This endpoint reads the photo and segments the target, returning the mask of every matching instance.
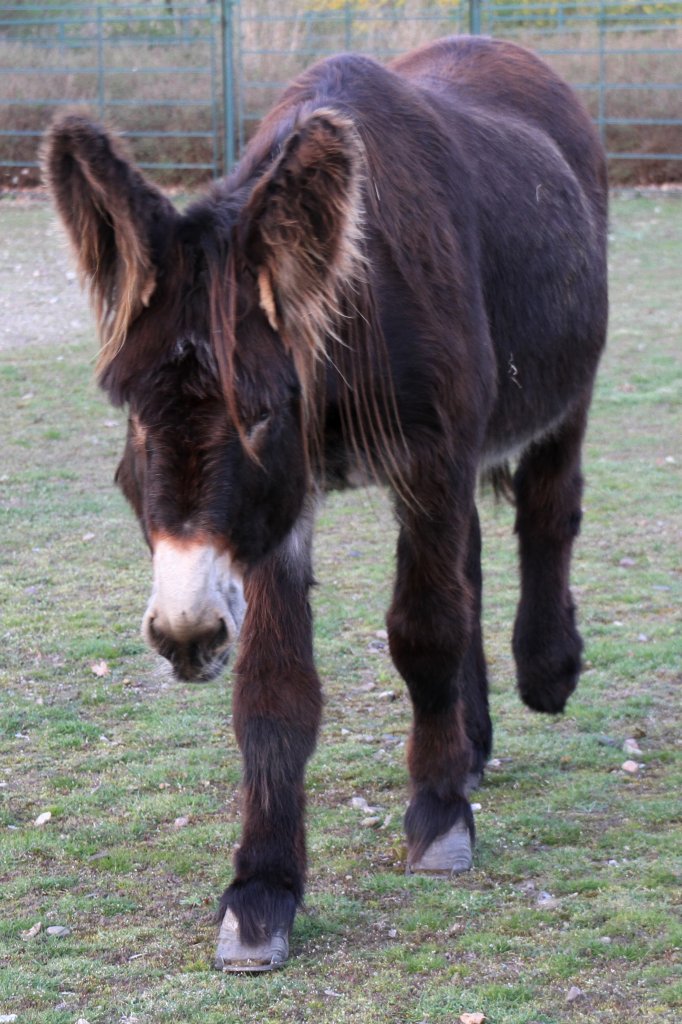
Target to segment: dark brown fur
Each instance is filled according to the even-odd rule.
[[[349,485],[364,474],[392,485],[400,529],[394,594],[387,620],[391,654],[409,689],[415,713],[408,757],[412,790],[406,825],[412,860],[459,819],[474,829],[465,787],[483,771],[492,742],[481,626],[480,535],[474,495],[480,475],[515,497],[522,591],[512,640],[521,697],[536,711],[560,712],[578,680],[582,646],[569,587],[570,556],[581,518],[581,448],[591,393],[606,330],[606,180],[604,154],[586,113],[567,86],[535,56],[512,44],[464,38],[442,40],[383,67],[364,57],[344,56],[320,62],[295,80],[261,124],[234,173],[181,215],[131,166],[115,138],[77,114],[59,118],[47,138],[46,177],[93,293],[102,335],[101,382],[113,402],[131,406],[130,430],[118,478],[148,537],[211,538],[244,574],[248,604],[235,676],[235,728],[244,759],[244,830],[233,881],[222,901],[238,916],[244,941],[253,942],[290,925],[305,886],[304,767],[314,747],[321,711],[320,685],[313,661],[310,607],[312,496],[326,487]],[[199,638],[198,667],[211,663],[211,641]],[[195,662],[177,656],[175,669],[191,675]],[[174,659],[172,638],[157,647]]]

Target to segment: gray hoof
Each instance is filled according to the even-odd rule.
[[[420,858],[415,861],[408,860],[407,874],[426,874],[449,877],[471,869],[473,863],[471,838],[467,826],[462,822],[458,822],[447,832],[433,841]]]
[[[232,911],[227,909],[219,932],[215,963],[216,969],[226,972],[259,972],[272,970],[283,966],[287,961],[289,949],[288,934],[277,929],[267,941],[255,946],[247,946],[240,940],[238,922]]]

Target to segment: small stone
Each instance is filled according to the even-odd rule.
[[[35,938],[42,930],[42,922],[37,922],[27,931],[21,933],[21,937],[26,941]]]
[[[384,629],[380,629],[375,632],[375,636],[377,639],[386,640],[388,639],[388,632]]]
[[[559,900],[548,892],[543,891],[538,894],[536,902],[539,909],[549,910],[556,909],[559,905]]]
[[[66,937],[71,934],[71,930],[67,927],[63,926],[51,926],[46,929],[46,934],[53,937],[62,938]]]
[[[354,809],[368,812],[372,811],[366,799],[362,797],[356,796],[352,798],[351,797],[350,806]]]
[[[625,568],[633,567],[636,563],[635,560],[629,557],[623,557],[619,562],[619,566]]]
[[[479,1012],[470,1013],[466,1012],[460,1015],[459,1020],[460,1024],[483,1024],[487,1019],[483,1013]]]
[[[634,738],[627,738],[623,744],[623,750],[626,754],[637,755],[641,755],[642,751],[639,746],[637,740]]]
[[[473,803],[469,806],[471,806],[471,810],[474,812],[478,812],[482,809],[482,805],[479,803]]]
[[[393,928],[388,930],[388,937],[394,939],[396,938],[398,933],[396,929]]]
[[[0,1017],[0,1024],[11,1024],[18,1019],[16,1014],[2,1014]]]
[[[566,999],[567,1002],[572,1003],[574,1002],[584,995],[583,990],[576,986],[571,986],[567,994]]]
[[[366,828],[376,828],[382,823],[382,819],[378,817],[367,817],[361,821],[361,827]]]
[[[493,758],[487,762],[487,768],[500,768],[502,763],[501,760],[497,758]]]
[[[621,765],[622,770],[629,774],[637,774],[640,769],[640,765],[635,761],[631,760],[627,760]]]
[[[599,745],[604,746],[609,746],[609,747],[618,745],[618,741],[616,738],[606,735],[602,735],[597,736],[597,741]]]
[[[607,936],[602,936],[599,940],[601,944],[608,945],[612,943],[612,941],[611,937]]]
[[[381,691],[377,696],[377,699],[389,702],[392,702],[396,700],[396,695],[395,691],[391,690]]]
[[[40,827],[42,826],[51,820],[52,816],[51,811],[47,811],[42,813],[38,816],[34,822],[35,826]]]
[[[187,816],[180,816],[174,820],[173,825],[174,829],[181,829],[189,825],[191,819]]]

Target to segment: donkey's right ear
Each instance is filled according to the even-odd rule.
[[[170,202],[129,160],[120,141],[82,115],[70,113],[56,119],[46,135],[42,151],[44,179],[75,250],[80,273],[90,288],[98,321],[102,345],[100,369],[104,368],[122,346],[129,326],[150,299],[156,286],[157,271],[152,254],[152,236],[164,221],[174,220],[178,215]]]

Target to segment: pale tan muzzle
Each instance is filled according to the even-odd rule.
[[[146,641],[172,664],[176,676],[185,680],[204,681],[215,677],[224,666],[241,627],[245,606],[240,575],[236,572],[229,555],[207,541],[177,539],[163,536],[153,543],[153,589],[142,623],[142,632]]]

